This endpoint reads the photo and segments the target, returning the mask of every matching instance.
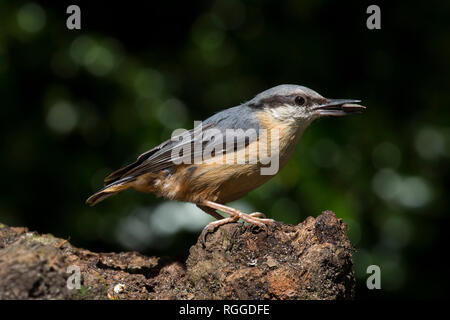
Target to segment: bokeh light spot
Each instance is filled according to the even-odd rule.
[[[109,46],[105,44],[102,44],[90,37],[86,36],[80,36],[73,41],[70,48],[70,55],[76,63],[83,66],[91,73],[96,76],[103,76],[111,72],[117,66],[117,57]]]
[[[382,198],[386,200],[393,200],[399,204],[406,207],[413,208],[421,207],[427,204],[432,199],[432,192],[430,187],[426,181],[422,178],[417,176],[407,177],[403,177],[401,176],[391,169],[382,169],[376,173],[372,181],[372,186],[375,193]]]
[[[407,207],[411,207],[411,208],[423,206],[429,202],[431,197],[431,192],[430,188],[423,178],[419,177],[408,177],[403,180],[399,191],[398,198],[399,203]]]
[[[111,51],[107,47],[100,45],[95,45],[90,47],[86,53],[84,60],[84,64],[91,73],[98,76],[102,76],[107,74],[114,68],[115,64],[115,58]]]
[[[78,120],[78,116],[77,112],[73,106],[69,103],[65,101],[59,101],[50,107],[46,117],[46,122],[50,129],[58,133],[63,134],[68,133],[75,128]]]
[[[168,240],[176,233],[181,231],[198,232],[207,224],[214,219],[194,205],[188,203],[168,202],[164,202],[154,208],[138,208],[134,213],[127,216],[118,226],[116,233],[116,239],[124,246],[132,250],[141,250],[148,247],[159,248],[163,248],[171,244]]]
[[[17,15],[17,21],[20,28],[25,31],[31,33],[36,33],[43,29],[45,25],[46,19],[46,15],[44,10],[38,4],[34,3],[29,3],[24,5],[18,10]]]
[[[417,151],[420,156],[426,159],[433,159],[439,156],[445,152],[445,140],[442,134],[438,131],[432,128],[422,128],[417,134],[415,138],[415,147]]]
[[[166,101],[158,107],[157,114],[157,118],[162,124],[168,128],[175,129],[181,127],[187,118],[187,111],[185,105],[179,100],[175,98],[171,98]]]
[[[163,76],[157,71],[152,69],[144,69],[137,74],[134,80],[134,87],[137,94],[142,97],[147,98],[151,98],[158,97],[161,95],[165,85]]]

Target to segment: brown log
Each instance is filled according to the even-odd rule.
[[[207,236],[206,247],[199,241],[191,247],[187,261],[178,261],[170,258],[145,256],[135,252],[113,253],[97,253],[75,247],[65,240],[29,231],[25,228],[17,228],[0,225],[0,299],[353,299],[355,282],[352,266],[352,247],[345,233],[346,225],[330,211],[326,211],[316,218],[309,217],[303,222],[297,225],[276,224],[270,227],[268,234],[258,228],[237,223],[222,226]],[[81,273],[81,289],[68,289],[67,281],[71,275],[66,269],[72,265],[79,266]]]

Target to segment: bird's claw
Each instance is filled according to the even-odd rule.
[[[250,217],[266,218],[266,217],[263,213],[259,212],[255,212],[248,215],[252,216]]]
[[[241,212],[236,212],[238,213],[233,213],[230,217],[218,220],[210,223],[204,227],[201,233],[201,237],[202,245],[206,248],[206,236],[210,231],[214,231],[218,227],[225,224],[238,221],[240,219],[252,225],[254,225],[260,228],[268,234],[269,230],[267,225],[276,222],[272,219],[267,219],[263,213],[259,212],[255,212],[250,214],[246,214]]]
[[[206,247],[206,236],[207,234],[210,230],[209,224],[207,225],[206,225],[203,229],[201,233],[201,240],[203,247]]]
[[[203,247],[206,247],[206,236],[210,231],[214,231],[216,228],[220,226],[228,223],[235,222],[240,218],[236,216],[234,217],[230,217],[215,221],[214,221],[210,223],[204,227],[201,233],[201,239]]]

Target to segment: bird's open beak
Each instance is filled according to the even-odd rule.
[[[362,111],[367,108],[356,103],[362,102],[360,100],[342,99],[328,99],[325,103],[320,105],[313,108],[313,111],[320,115],[327,116],[327,115],[334,116],[342,116],[346,115],[362,113]]]

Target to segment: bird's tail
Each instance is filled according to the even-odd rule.
[[[102,189],[88,198],[86,201],[87,205],[93,206],[107,198],[115,194],[128,189],[132,186],[131,182],[132,182],[137,178],[133,177],[127,177],[122,179],[121,179],[114,182],[106,186]]]

